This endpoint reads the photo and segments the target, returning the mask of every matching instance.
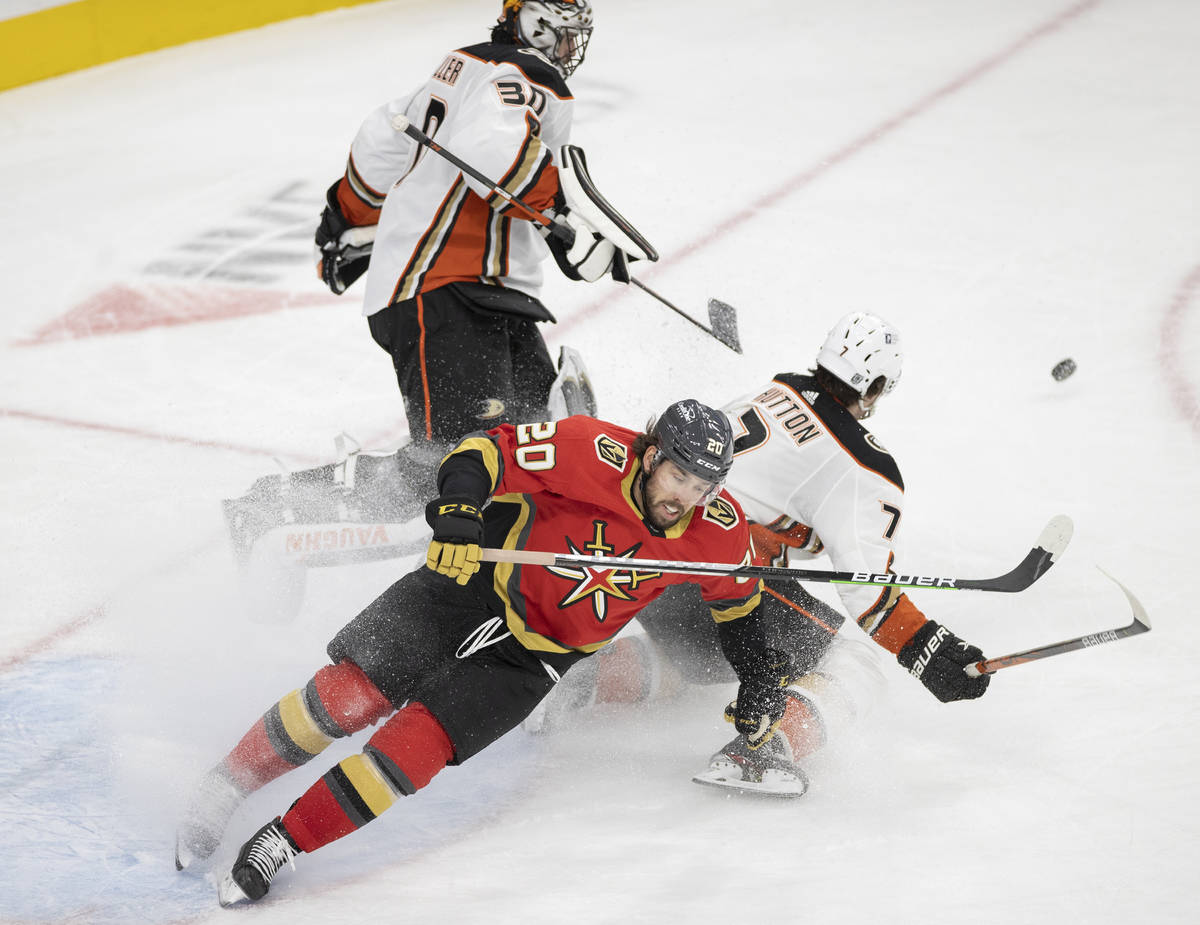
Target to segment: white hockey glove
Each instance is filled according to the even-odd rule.
[[[568,278],[594,282],[610,272],[620,282],[629,282],[627,261],[641,259],[656,261],[659,255],[645,238],[604,199],[590,178],[582,148],[567,144],[559,152],[559,177],[560,191],[556,221],[565,234],[560,231],[549,235],[550,246],[560,267]]]
[[[569,211],[560,211],[558,217],[559,224],[571,230],[574,235],[574,241],[569,247],[559,238],[552,236],[550,240],[551,249],[561,270],[570,279],[595,282],[612,271],[614,259],[617,249],[613,243],[594,231],[586,222]]]

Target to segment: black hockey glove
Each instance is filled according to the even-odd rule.
[[[426,566],[432,570],[453,579],[462,586],[480,569],[481,546],[484,532],[480,507],[469,496],[441,496],[427,505],[426,520],[435,532],[428,548]]]
[[[984,674],[978,677],[971,677],[964,672],[967,666],[983,659],[983,653],[979,648],[968,644],[937,622],[930,620],[925,623],[897,655],[897,661],[924,685],[942,703],[982,697],[990,682],[990,675]]]
[[[750,748],[757,749],[770,740],[783,717],[787,699],[784,689],[790,678],[790,663],[786,654],[778,650],[768,648],[742,668],[737,698],[726,707],[724,717],[745,737]]]
[[[326,203],[314,239],[318,256],[318,274],[333,293],[340,295],[367,270],[373,245],[374,226],[367,226],[370,231],[357,227],[352,227],[342,213],[337,197],[340,178],[327,190]]]

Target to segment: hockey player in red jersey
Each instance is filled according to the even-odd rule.
[[[373,340],[391,356],[408,422],[409,442],[393,455],[352,454],[330,466],[260,480],[246,497],[227,502],[227,515],[240,559],[262,532],[284,522],[318,523],[328,520],[407,520],[431,496],[437,463],[462,435],[481,428],[597,411],[579,354],[564,346],[556,369],[538,326],[555,318],[540,300],[544,257],[551,252],[569,278],[593,282],[624,266],[624,255],[656,260],[639,236],[624,238],[603,222],[605,202],[591,199],[590,184],[570,184],[561,151],[569,141],[575,101],[565,81],[582,62],[593,29],[590,0],[506,0],[489,41],[457,49],[430,63],[431,73],[420,87],[379,107],[366,118],[353,141],[344,175],[330,187],[316,237],[317,271],[332,291],[339,294],[366,272],[363,308]],[[576,234],[572,247],[551,236],[522,208],[396,129],[401,120],[410,123],[537,212],[558,215]]]
[[[900,379],[902,358],[899,332],[877,316],[859,312],[842,317],[829,332],[812,369],[807,374],[783,373],[748,395],[725,406],[735,434],[735,465],[727,485],[750,518],[756,565],[786,566],[790,558],[827,554],[836,571],[889,572],[903,505],[903,482],[896,461],[861,423]],[[926,616],[900,589],[841,584],[836,586],[845,609],[878,647],[840,632],[845,618],[835,608],[808,593],[797,580],[766,581],[762,612],[768,644],[787,653],[793,664],[787,706],[779,731],[764,749],[750,749],[740,735],[714,756],[710,768],[697,776],[697,782],[796,796],[808,787],[803,762],[866,707],[884,681],[875,656],[885,650],[942,702],[976,698],[986,691],[990,676],[968,677],[963,668],[983,657],[981,652]],[[716,642],[692,596],[682,587],[663,596],[638,616],[647,634],[624,639],[571,677],[540,709],[559,715],[594,699],[641,699],[659,690],[678,690],[684,681],[708,683],[728,680]],[[533,728],[554,719],[536,715]]]
[[[691,399],[670,405],[644,434],[581,415],[554,422],[502,426],[467,436],[443,461],[437,477],[439,496],[426,509],[434,533],[425,565],[398,581],[339,632],[327,647],[331,663],[268,710],[221,763],[208,773],[178,833],[177,864],[182,867],[212,854],[233,811],[246,794],[320,753],[331,742],[387,718],[359,753],[336,764],[286,811],[247,841],[219,888],[222,904],[262,898],[281,865],[353,831],[425,784],[446,765],[461,763],[522,722],[570,666],[605,647],[640,610],[674,583],[695,582],[716,627],[720,644],[741,683],[732,718],[754,748],[768,742],[785,706],[786,658],[764,644],[758,610],[762,599],[759,581],[723,575],[700,577],[640,570],[536,567],[481,561],[481,547],[737,563],[748,559],[749,529],[737,502],[720,489],[732,461],[731,431],[726,417]]]

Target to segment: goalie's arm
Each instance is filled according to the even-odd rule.
[[[643,235],[600,194],[588,171],[585,154],[579,146],[565,145],[559,151],[559,192],[555,204],[554,225],[547,228],[547,238],[551,251],[564,274],[574,280],[594,281],[611,272],[614,279],[627,284],[630,280],[626,261],[641,259],[657,261],[658,253]]]

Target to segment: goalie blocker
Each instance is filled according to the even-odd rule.
[[[548,244],[561,270],[568,278],[594,282],[610,271],[614,279],[624,283],[630,282],[627,261],[641,259],[657,261],[659,255],[653,246],[600,193],[590,176],[582,147],[566,145],[559,150],[559,199],[553,225],[546,228]]]

